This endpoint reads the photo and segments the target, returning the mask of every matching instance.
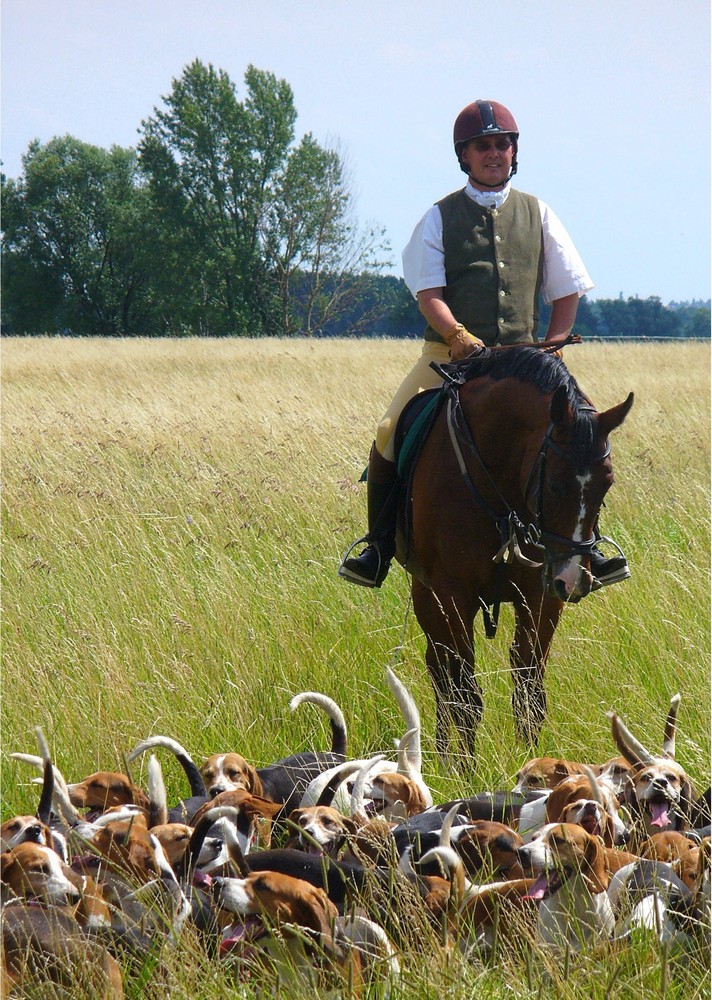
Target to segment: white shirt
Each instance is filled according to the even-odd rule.
[[[593,283],[566,229],[548,205],[538,200],[541,215],[544,255],[541,295],[546,304],[576,292],[580,297],[594,287]],[[444,259],[442,215],[438,206],[434,204],[419,221],[402,255],[404,279],[414,297],[420,290],[443,287],[447,284]],[[464,192],[480,205],[498,207],[506,200],[511,187],[509,182],[501,192],[483,192],[473,187],[469,179]]]

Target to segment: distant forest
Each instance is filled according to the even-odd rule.
[[[658,297],[603,299],[590,300],[585,295],[580,301],[574,330],[586,339],[667,339],[710,338],[711,314],[711,300],[663,304]],[[319,334],[323,336],[348,337],[352,332],[352,323],[359,336],[417,338],[422,336],[425,324],[416,303],[402,279],[389,276],[377,276],[363,293],[363,299],[354,310],[353,315],[345,314],[334,318]],[[551,309],[542,302],[540,306],[540,336],[545,332]],[[361,321],[364,312],[372,317],[365,324]]]
[[[308,133],[298,139],[295,133],[297,114],[290,86],[270,73],[248,67],[242,101],[228,74],[196,60],[172,84],[172,90],[140,126],[138,147],[102,149],[67,135],[29,144],[20,178],[2,178],[2,333],[17,335],[57,334],[80,336],[195,336],[420,337],[425,324],[403,280],[391,275],[392,253],[383,229],[360,229],[353,215],[353,194],[346,165],[338,148],[323,147]],[[710,302],[664,303],[653,297],[581,300],[575,328],[585,338],[709,338]],[[547,309],[541,308],[541,330],[546,329]]]

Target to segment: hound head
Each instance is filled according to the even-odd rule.
[[[201,767],[201,772],[208,794],[213,797],[223,792],[243,789],[255,795],[263,795],[263,790],[261,781],[254,766],[248,763],[246,759],[237,753],[214,754],[209,757]]]
[[[297,843],[299,848],[310,854],[335,857],[344,845],[357,831],[357,823],[350,817],[345,816],[332,807],[324,806],[301,807],[292,811],[288,820],[298,828]]]
[[[566,823],[556,823],[545,826],[537,837],[519,849],[518,855],[524,869],[533,871],[537,877],[528,894],[530,898],[543,899],[554,894],[572,880],[582,879],[591,894],[604,892],[608,883],[608,876],[606,872],[604,848],[599,838],[591,835],[578,825]]]
[[[83,808],[101,813],[112,807],[130,804],[135,804],[148,811],[148,798],[141,788],[133,784],[127,775],[117,772],[99,771],[88,776],[80,782],[67,785],[71,804],[77,808]]]
[[[38,900],[56,905],[67,905],[79,900],[80,894],[77,888],[68,878],[60,858],[51,848],[36,843],[24,842],[3,853],[0,857],[0,869],[2,882],[10,888],[15,895],[22,898]]]
[[[626,800],[633,806],[640,817],[648,835],[659,831],[674,830],[683,830],[687,827],[693,794],[690,782],[682,766],[667,758],[659,758],[634,768],[629,776],[629,785]]]
[[[332,929],[337,916],[337,910],[324,891],[303,880],[281,873],[266,871],[252,872],[243,878],[213,878],[211,887],[215,905],[239,918],[224,930],[220,948],[221,955],[233,952],[270,936],[277,929],[282,935],[292,933],[304,939],[314,938],[321,947],[333,945]]]
[[[522,793],[533,790],[552,789],[562,780],[570,775],[583,773],[583,764],[550,757],[539,757],[527,761],[520,769],[517,774],[517,782],[513,789],[513,793]]]

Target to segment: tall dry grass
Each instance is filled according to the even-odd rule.
[[[527,751],[516,743],[509,704],[508,652],[512,614],[504,608],[497,638],[488,644],[477,625],[477,656],[486,700],[476,770],[466,775],[440,764],[433,751],[433,697],[423,663],[424,642],[408,606],[406,575],[394,570],[380,592],[351,587],[335,576],[342,553],[365,528],[365,489],[358,483],[377,420],[420,348],[417,343],[388,341],[94,340],[6,338],[3,342],[3,550],[2,813],[35,810],[37,792],[26,769],[7,760],[12,750],[34,751],[34,726],[43,727],[58,765],[71,780],[97,769],[121,769],[124,755],[140,739],[158,732],[176,737],[197,756],[231,747],[261,765],[300,748],[329,745],[326,721],[307,706],[290,716],[288,699],[302,689],[322,690],[344,706],[353,755],[389,750],[404,727],[384,682],[384,665],[392,662],[422,708],[425,773],[437,799],[510,784]],[[710,782],[709,344],[587,345],[567,349],[566,362],[601,410],[636,392],[635,408],[612,439],[616,480],[601,524],[626,550],[634,577],[567,610],[555,640],[546,678],[550,709],[540,752],[599,762],[616,753],[605,712],[615,708],[645,744],[659,749],[669,696],[681,691],[677,757],[702,788]],[[466,996],[470,987],[504,996],[516,973],[460,967],[430,971],[415,962],[410,996]],[[551,972],[566,996],[603,996],[606,966],[591,956],[563,981],[556,967]],[[661,969],[642,951],[619,974],[632,994],[658,996]],[[173,969],[172,995],[221,996],[220,988],[198,993]],[[170,797],[187,793],[183,776],[165,760]],[[515,981],[525,994],[530,977],[519,963]],[[682,974],[687,996],[697,980],[689,969]],[[587,969],[599,991],[587,993]]]

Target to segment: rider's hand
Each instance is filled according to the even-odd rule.
[[[484,342],[472,334],[461,324],[457,322],[445,335],[445,339],[449,349],[450,356],[453,361],[458,361],[463,359],[470,355],[477,348],[484,348]]]

